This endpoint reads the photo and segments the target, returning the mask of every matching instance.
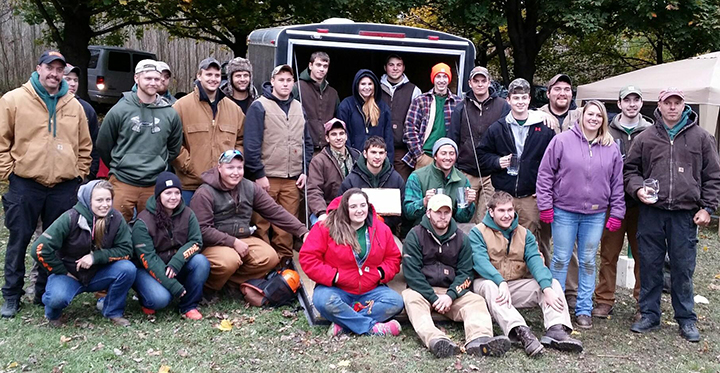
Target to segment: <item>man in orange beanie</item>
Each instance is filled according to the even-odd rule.
[[[446,136],[449,131],[452,113],[460,98],[449,91],[448,87],[452,79],[452,70],[446,63],[439,63],[432,67],[430,77],[433,84],[433,89],[415,98],[412,102],[408,111],[405,124],[405,132],[403,138],[408,147],[408,152],[402,160],[411,167],[418,169],[433,163],[432,149],[436,140]]]

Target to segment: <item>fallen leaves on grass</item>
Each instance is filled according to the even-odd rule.
[[[714,284],[715,283],[711,283],[708,285],[708,289],[711,290],[720,290],[720,285]]]
[[[225,319],[218,324],[214,327],[222,331],[231,331],[233,327],[233,323],[229,320]]]
[[[295,317],[295,313],[291,311],[287,310],[283,310],[282,312],[282,316],[286,318],[291,318]]]
[[[64,344],[72,340],[72,337],[66,337],[65,335],[61,335],[60,340],[60,342]]]
[[[460,360],[456,360],[454,364],[454,368],[459,371],[463,369],[462,362],[461,364]]]
[[[120,349],[116,348],[115,349],[114,347],[113,352],[116,356],[120,356],[124,354],[123,353]]]
[[[162,351],[160,350],[155,350],[151,348],[147,350],[147,354],[151,356],[158,356],[162,354]]]
[[[163,365],[159,368],[158,373],[169,373],[171,368],[172,367],[165,365]]]
[[[181,350],[177,350],[179,351],[177,352],[179,356],[185,358],[189,356],[189,354],[186,350],[182,349]]]
[[[350,363],[351,362],[347,360],[343,360],[337,363],[338,368],[339,367],[349,367]]]
[[[469,364],[469,367],[471,370],[478,371],[480,370],[479,367],[476,366],[472,364]]]
[[[17,362],[11,362],[11,364],[10,362],[6,368],[7,369],[13,369],[19,366],[19,363]]]
[[[719,273],[715,275],[714,278],[716,279],[720,279],[720,273]]]
[[[96,346],[91,349],[92,352],[102,349],[104,346],[105,345],[101,342],[99,342]]]

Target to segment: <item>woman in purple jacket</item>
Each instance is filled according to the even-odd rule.
[[[576,243],[578,248],[579,272],[577,303],[575,311],[577,327],[588,329],[592,327],[592,297],[595,287],[595,257],[602,234],[606,213],[609,208],[609,217],[605,226],[611,231],[618,230],[625,213],[623,194],[622,158],[619,150],[608,130],[608,119],[604,105],[597,101],[590,101],[583,107],[580,123],[576,123],[572,129],[554,137],[547,148],[539,168],[536,189],[541,222],[552,223],[554,249],[551,268],[552,275],[565,287],[568,265]]]

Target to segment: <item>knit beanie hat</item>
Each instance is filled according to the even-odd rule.
[[[252,66],[249,60],[241,57],[237,57],[232,59],[227,63],[226,68],[226,72],[229,79],[231,78],[234,72],[243,71],[247,71],[252,76]]]
[[[165,171],[158,175],[156,182],[155,189],[155,197],[158,198],[161,193],[167,189],[172,188],[177,188],[182,191],[181,183],[178,177],[174,174],[167,171]]]
[[[437,152],[440,148],[441,147],[445,145],[451,145],[454,149],[457,155],[458,151],[458,148],[455,142],[451,139],[446,137],[443,137],[439,139],[434,143],[432,150],[433,158]]]
[[[434,80],[436,75],[440,73],[444,73],[448,75],[448,82],[449,84],[452,80],[452,73],[450,68],[447,64],[443,63],[439,63],[434,66],[433,67],[431,71],[431,81],[434,85]]]

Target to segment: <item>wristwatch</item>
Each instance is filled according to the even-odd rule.
[[[715,209],[713,209],[709,207],[704,207],[703,209],[709,213],[707,214],[713,215],[715,213]]]

